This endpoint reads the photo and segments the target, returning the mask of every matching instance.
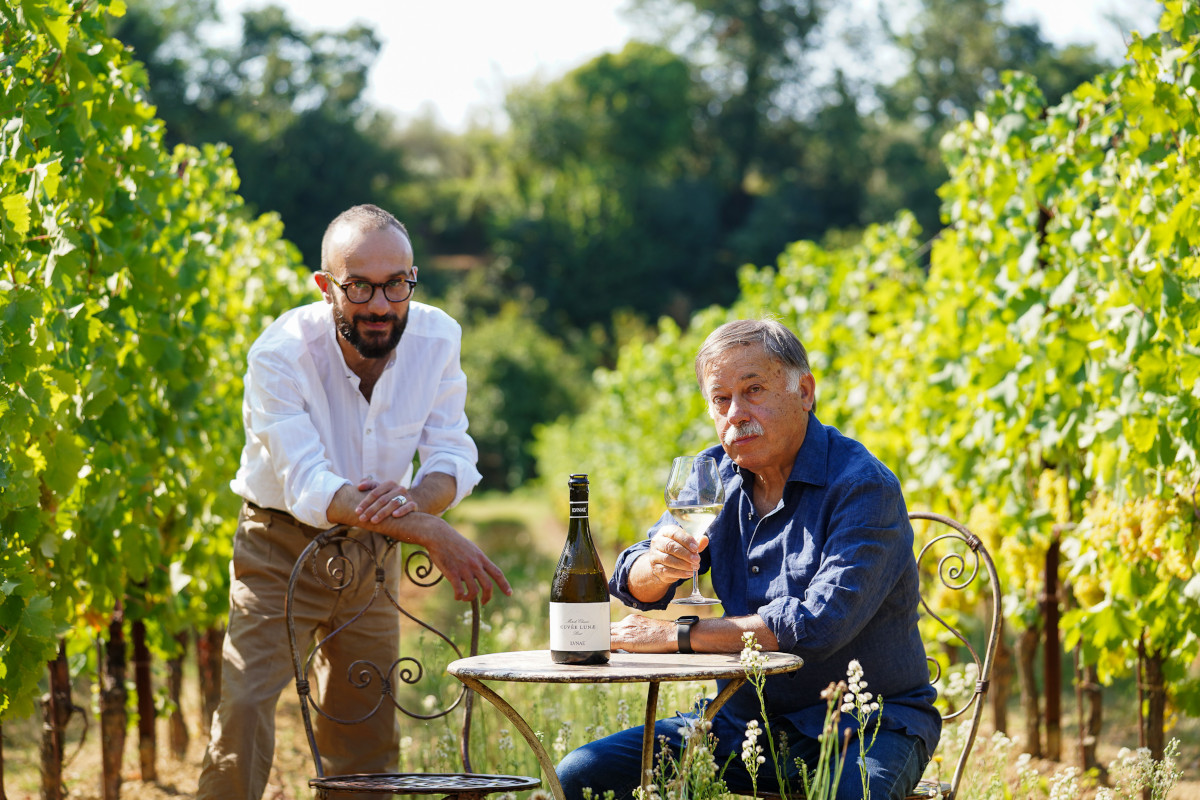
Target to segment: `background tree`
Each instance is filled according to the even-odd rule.
[[[371,200],[396,210],[413,232],[427,301],[460,303],[467,326],[489,324],[505,307],[489,294],[521,299],[520,336],[568,349],[590,365],[615,363],[620,321],[644,323],[665,314],[683,325],[695,309],[734,301],[740,264],[770,262],[795,239],[853,242],[868,223],[888,221],[902,208],[912,208],[926,239],[942,226],[937,188],[946,178],[937,143],[950,124],[972,112],[1006,67],[1036,69],[1056,94],[1096,66],[1088,49],[1059,51],[1044,42],[1036,26],[1008,24],[998,0],[925,0],[911,18],[884,28],[859,21],[848,28],[821,3],[750,0],[642,0],[653,44],[636,41],[581,65],[559,79],[515,85],[505,100],[508,128],[448,132],[426,116],[403,125],[366,105],[361,94],[379,45],[373,34],[359,27],[335,33],[303,32],[276,6],[244,13],[241,40],[232,45],[207,45],[200,32],[216,13],[211,0],[177,0],[162,5],[136,0],[118,30],[147,62],[151,97],[159,103],[173,141],[230,141],[249,205],[277,209],[310,268],[317,265],[320,234],[329,218],[349,204]],[[529,474],[521,425],[495,418],[484,436],[485,459],[515,460],[509,468],[488,470],[488,485],[505,485]],[[547,391],[540,413],[549,420],[575,407],[569,391]],[[904,67],[899,78],[884,70],[863,53],[886,51]],[[479,363],[477,383],[520,371]],[[481,424],[501,407],[493,404],[476,412]],[[850,58],[875,64],[875,72],[844,62]]]
[[[165,4],[133,0],[128,15],[114,25],[114,34],[131,45],[152,79],[147,92],[165,123],[168,143],[225,142],[232,148],[244,198],[252,209],[277,211],[284,222],[286,235],[299,249],[309,269],[319,268],[320,240],[327,222],[351,204],[370,202],[384,204],[396,185],[406,179],[401,154],[390,146],[391,119],[367,107],[362,96],[380,45],[371,29],[357,24],[341,32],[305,32],[294,26],[283,7],[271,5],[243,12],[240,42],[226,47],[206,46],[199,37],[200,24],[214,19],[212,0],[174,0]]]
[[[711,141],[725,145],[713,153],[712,167],[725,192],[721,218],[724,230],[738,229],[751,212],[753,189],[748,184],[753,173],[768,173],[764,157],[767,130],[771,122],[780,118],[780,109],[788,109],[788,97],[797,97],[796,87],[808,85],[806,57],[824,9],[818,0],[639,0],[634,6],[648,17],[679,20],[671,8],[692,12],[681,25],[666,28],[663,32],[672,45],[689,54],[690,63],[712,91],[702,116],[709,128]]]
[[[529,284],[546,305],[548,327],[557,332],[608,324],[614,311],[623,307],[649,317],[672,309],[686,313],[694,301],[689,294],[708,302],[717,296],[714,253],[718,245],[717,188],[697,167],[693,128],[696,91],[685,62],[661,47],[634,42],[620,53],[602,55],[547,86],[526,86],[509,94],[506,106],[512,125],[512,206],[498,233],[497,252],[507,256],[520,280]]]

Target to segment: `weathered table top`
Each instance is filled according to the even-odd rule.
[[[552,683],[608,683],[704,680],[742,677],[747,673],[738,654],[653,654],[613,652],[607,665],[579,666],[552,663],[549,650],[484,654],[457,660],[448,665],[447,670],[451,675],[486,680]],[[763,673],[769,675],[792,671],[801,667],[804,661],[796,655],[776,652],[764,652]]]

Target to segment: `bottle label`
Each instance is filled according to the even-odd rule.
[[[570,518],[588,518],[588,503],[585,499],[584,501],[574,501],[570,503]]]
[[[561,603],[551,602],[549,614],[550,620],[550,649],[560,651],[589,651],[610,649],[610,602],[582,603]]]

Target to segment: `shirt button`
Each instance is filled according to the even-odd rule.
[[[371,428],[367,428],[365,431],[366,434],[369,435],[373,433],[373,429]]]
[[[759,566],[756,565],[751,567],[751,572],[756,575],[760,573],[761,569]]]

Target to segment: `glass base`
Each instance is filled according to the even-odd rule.
[[[680,599],[672,599],[671,604],[692,605],[713,605],[720,604],[721,600],[700,596],[690,596]]]

